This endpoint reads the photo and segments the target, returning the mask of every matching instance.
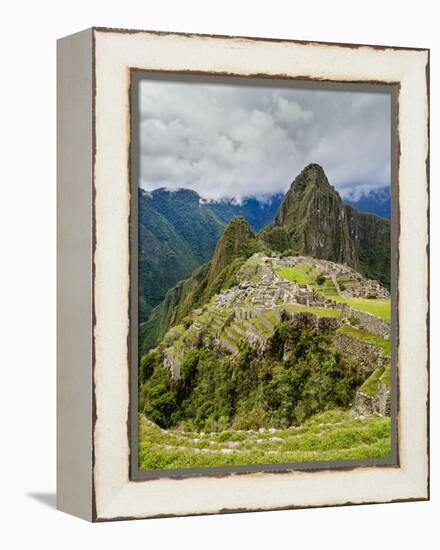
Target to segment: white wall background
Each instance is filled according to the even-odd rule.
[[[133,0],[17,1],[2,5],[0,111],[0,193],[1,278],[0,315],[1,420],[0,481],[0,545],[4,548],[132,548],[233,548],[309,548],[343,549],[437,548],[440,501],[438,424],[440,407],[437,397],[440,384],[438,339],[440,278],[437,238],[439,233],[438,138],[439,56],[440,52],[435,4],[429,0],[407,3],[396,0],[355,2],[345,0],[302,2],[274,0],[267,2],[228,0],[214,2],[191,0],[137,1]],[[431,48],[431,116],[432,284],[432,435],[431,439],[432,497],[430,502],[141,521],[91,525],[55,511],[55,175],[56,161],[55,116],[56,99],[55,60],[55,39],[93,25],[114,27],[410,46]]]

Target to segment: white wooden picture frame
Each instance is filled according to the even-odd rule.
[[[429,50],[236,37],[195,35],[93,28],[61,39],[58,44],[58,493],[58,509],[91,521],[221,513],[418,500],[429,499],[429,444],[428,421],[429,399],[429,289],[428,268],[429,234]],[[130,89],[133,71],[291,80],[297,82],[372,84],[395,87],[397,112],[395,177],[397,184],[395,217],[396,231],[395,269],[397,302],[396,327],[396,403],[397,463],[347,468],[293,469],[285,471],[256,471],[217,476],[200,474],[175,480],[172,476],[141,480],[133,477],[131,435],[133,416],[130,406],[132,387],[131,373],[130,290],[131,188],[130,173]]]

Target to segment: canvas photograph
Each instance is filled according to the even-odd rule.
[[[326,86],[322,84],[221,78],[157,77],[140,73],[132,85],[132,181],[136,206],[135,276],[136,382],[136,442],[138,471],[232,471],[236,468],[285,468],[395,463],[396,442],[395,363],[393,247],[394,197],[394,95],[384,86]]]

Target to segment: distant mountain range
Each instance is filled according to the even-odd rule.
[[[354,199],[349,196],[344,199],[344,202],[354,207],[361,212],[371,213],[385,218],[390,219],[391,215],[391,199],[389,187],[385,187],[374,190],[362,195],[358,198]]]

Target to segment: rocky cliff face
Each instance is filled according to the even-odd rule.
[[[347,204],[346,211],[350,237],[354,242],[359,262],[359,269],[363,274],[372,279],[380,281],[385,287],[390,288],[391,237],[391,230],[389,221],[376,215],[367,213],[362,213]]]
[[[310,164],[296,177],[278,210],[273,223],[261,232],[262,238],[272,249],[282,252],[289,250],[294,254],[308,255],[317,258],[324,259],[351,266],[366,275],[376,279],[389,288],[390,278],[389,272],[390,252],[390,222],[378,216],[358,212],[354,207],[345,205],[337,191],[331,186],[322,168],[316,164]]]

